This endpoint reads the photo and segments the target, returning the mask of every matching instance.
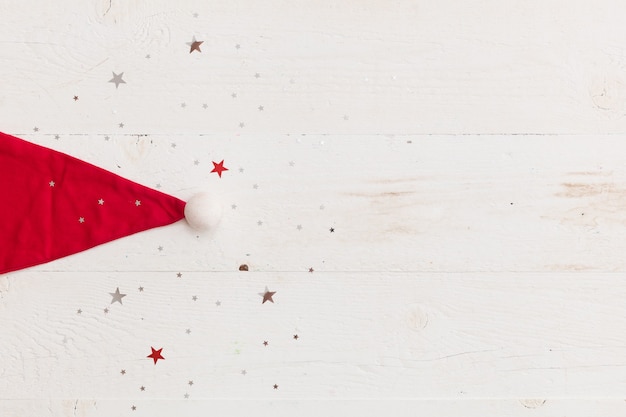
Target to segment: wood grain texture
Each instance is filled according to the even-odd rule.
[[[0,276],[0,416],[78,417],[200,415],[324,415],[597,416],[624,415],[625,294],[626,172],[623,159],[626,103],[624,4],[613,0],[500,2],[494,1],[264,1],[67,0],[48,2],[1,2],[0,53],[0,130],[86,160],[125,177],[184,199],[208,190],[222,203],[225,212],[217,231],[201,234],[180,223],[131,236],[55,262]],[[166,359],[155,365],[147,357],[151,347],[162,348]],[[229,170],[220,178],[210,171],[222,158]],[[126,295],[121,306],[108,295],[118,287]],[[273,303],[260,304],[266,287],[276,292]],[[192,37],[202,40],[201,52],[188,53]],[[113,72],[123,74],[124,84],[109,83]]]
[[[621,17],[622,3],[612,0],[567,2],[537,0],[507,4],[494,0],[467,3],[456,1],[315,1],[238,1],[219,4],[188,0],[175,3],[163,0],[125,2],[118,0],[67,0],[44,3],[5,2],[0,13],[8,17],[0,32],[2,68],[3,94],[0,105],[4,130],[19,131],[38,125],[43,131],[57,133],[97,133],[118,131],[117,124],[123,121],[132,133],[200,132],[205,133],[380,133],[621,133],[625,132],[626,81],[623,69],[626,62],[623,42],[626,32]],[[194,35],[204,41],[202,54],[190,54],[186,45]],[[124,72],[127,82],[117,90],[109,83],[111,72]],[[75,94],[83,97],[79,107],[69,99]],[[26,114],[23,109],[46,109]],[[260,105],[266,106],[262,114],[255,109]]]

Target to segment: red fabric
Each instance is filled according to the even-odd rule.
[[[184,218],[185,202],[174,197],[135,183],[110,172],[65,154],[23,140],[0,132],[0,274],[43,263],[85,250],[100,244],[148,229],[173,223]]]

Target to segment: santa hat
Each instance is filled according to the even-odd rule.
[[[60,152],[31,143],[10,135],[0,133],[0,258],[0,274],[44,263],[79,252],[116,239],[149,229],[170,224],[185,218],[192,227],[202,230],[215,226],[219,220],[220,206],[207,194],[196,195],[187,203],[177,198],[136,183],[105,170]]]

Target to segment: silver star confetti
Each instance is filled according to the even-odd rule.
[[[119,288],[120,287],[117,287],[115,293],[109,293],[112,297],[111,305],[112,304],[115,302],[119,302],[121,305],[122,303],[122,298],[126,296],[126,294],[121,294]]]
[[[118,88],[120,84],[124,84],[126,83],[122,78],[124,73],[116,74],[114,71],[113,74],[113,78],[110,80],[108,81],[111,83],[115,83],[116,89]]]

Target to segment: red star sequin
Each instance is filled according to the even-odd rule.
[[[211,173],[216,172],[219,176],[221,179],[222,173],[223,171],[227,171],[229,169],[223,166],[224,162],[224,160],[220,161],[222,162],[217,163],[212,161],[214,168],[211,172]]]
[[[157,361],[160,359],[165,359],[161,354],[161,350],[162,352],[163,348],[157,350],[152,347],[151,346],[152,353],[146,357],[151,358],[154,360],[154,364],[156,365]]]

